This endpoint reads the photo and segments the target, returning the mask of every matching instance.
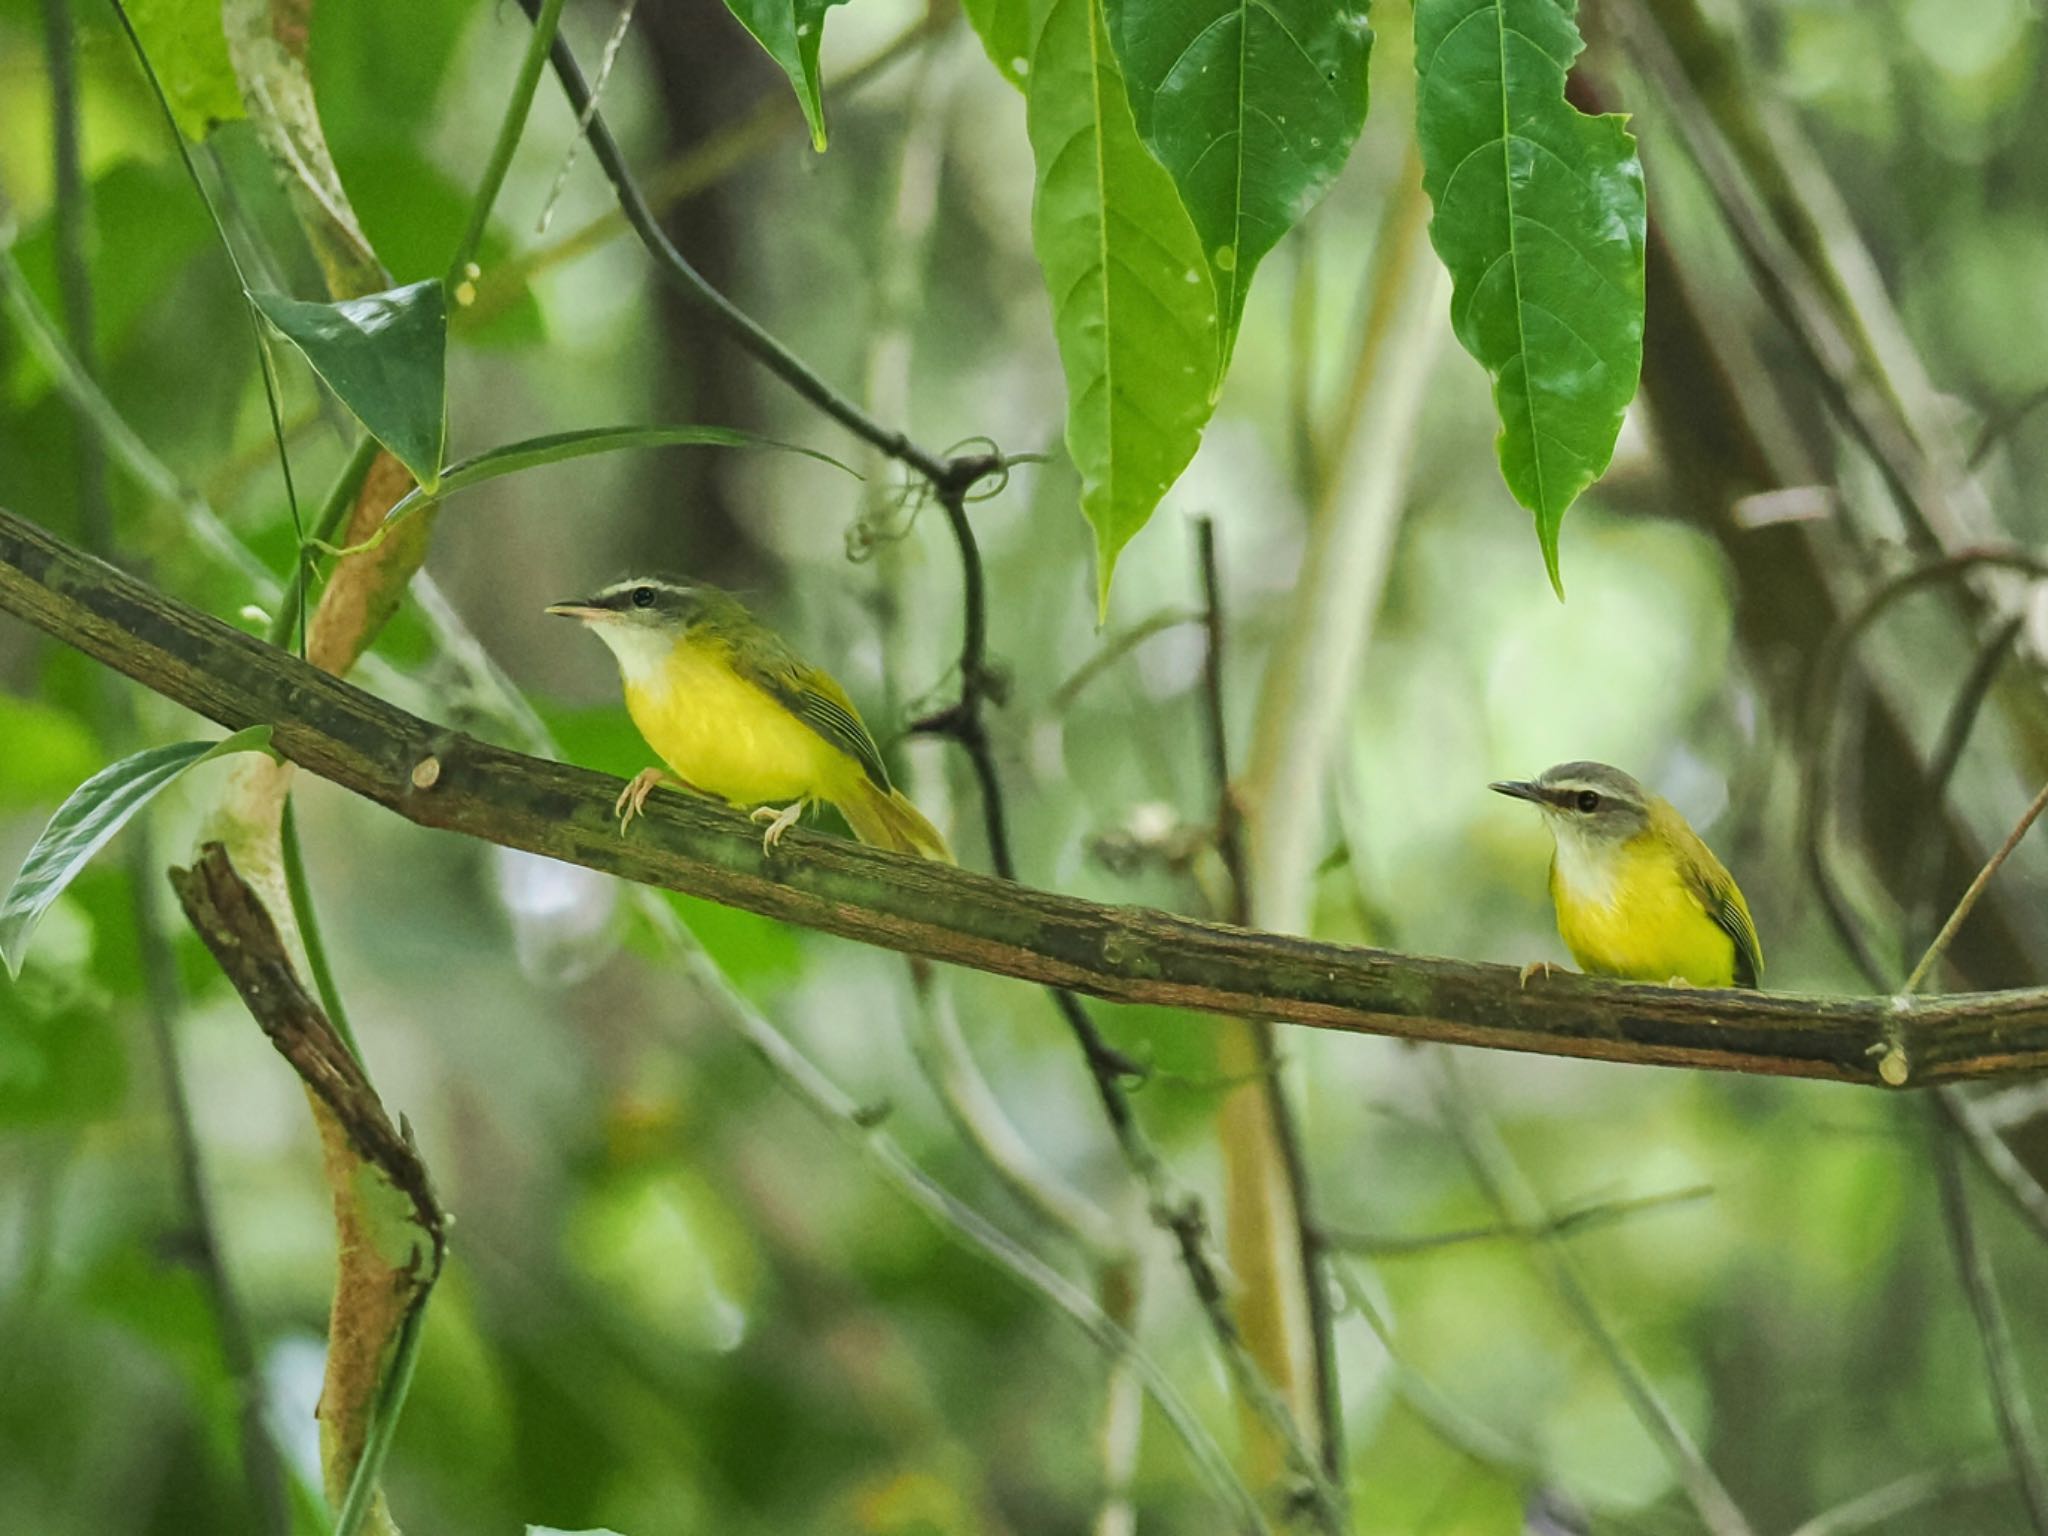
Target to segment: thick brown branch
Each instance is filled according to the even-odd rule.
[[[333,1114],[358,1158],[377,1169],[410,1202],[417,1225],[433,1243],[434,1255],[422,1257],[436,1270],[445,1240],[444,1221],[423,1163],[408,1139],[391,1121],[363,1069],[300,980],[271,916],[234,868],[222,844],[210,842],[192,869],[171,869],[169,877],[189,920],[268,1038],[314,1096]]]
[[[421,1160],[401,1127],[394,1127],[356,1057],[301,981],[274,919],[218,842],[211,842],[191,870],[172,870],[169,877],[189,919],[271,1042],[294,1068],[309,1096],[334,1204],[337,1238],[337,1270],[319,1415],[326,1492],[337,1507],[349,1504],[370,1449],[383,1383],[438,1278],[446,1252],[446,1225]],[[361,1177],[364,1167],[374,1168],[410,1209],[411,1225],[378,1209],[392,1196]],[[372,1481],[367,1531],[395,1531]]]
[[[629,839],[621,839],[610,816],[617,780],[495,747],[409,714],[148,587],[0,509],[0,606],[225,727],[272,723],[274,748],[302,766],[426,826],[444,828],[915,955],[1109,998],[1372,1034],[1599,1059],[1910,1085],[2034,1072],[2048,1066],[2048,989],[1958,995],[1919,1001],[1673,989],[1559,975],[1522,988],[1516,969],[1330,944],[1069,898],[819,835],[792,832],[775,855],[764,854],[756,828],[722,807],[659,793]]]

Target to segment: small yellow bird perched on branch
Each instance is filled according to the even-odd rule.
[[[615,807],[623,834],[657,783],[668,776],[682,788],[749,810],[767,826],[763,849],[771,849],[813,800],[838,808],[857,838],[871,845],[951,863],[942,835],[890,782],[878,748],[844,689],[829,675],[806,662],[731,595],[712,586],[647,576],[615,583],[590,598],[552,604],[546,612],[580,620],[612,650],[620,666],[627,705],[635,726],[669,769],[645,768],[629,783]]]
[[[1577,761],[1551,767],[1536,780],[1492,783],[1491,790],[1535,803],[1555,840],[1550,882],[1560,935],[1577,962],[1589,973],[1633,980],[1689,984],[1704,987],[1758,987],[1764,966],[1760,944],[1746,901],[1727,870],[1675,809],[1621,770],[1597,762]]]

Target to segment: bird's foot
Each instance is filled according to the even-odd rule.
[[[1669,987],[1686,988],[1690,989],[1695,987],[1695,983],[1686,977],[1674,974],[1668,977],[1664,984]]]
[[[1519,973],[1520,986],[1525,989],[1532,978],[1540,976],[1547,978],[1552,975],[1563,973],[1563,968],[1547,961],[1535,960],[1522,967]]]
[[[751,814],[751,819],[758,824],[767,823],[763,837],[763,853],[773,853],[784,833],[799,820],[808,802],[800,799],[780,809],[770,806],[757,807]]]
[[[645,803],[655,786],[670,777],[662,769],[650,767],[642,770],[631,779],[615,801],[614,814],[619,823],[620,836],[624,836],[633,819],[643,813]]]

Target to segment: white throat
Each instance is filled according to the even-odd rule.
[[[1574,902],[1604,908],[1613,906],[1616,893],[1617,873],[1613,847],[1595,844],[1573,823],[1552,818],[1551,826],[1555,847],[1555,869],[1558,883]]]
[[[614,653],[626,683],[641,686],[651,686],[659,681],[662,668],[672,649],[672,638],[658,630],[629,622],[600,622],[587,626]]]

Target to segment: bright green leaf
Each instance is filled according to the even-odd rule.
[[[239,85],[230,60],[219,0],[126,0],[129,17],[158,76],[180,130],[190,139],[202,140],[213,125],[245,116]]]
[[[0,959],[11,976],[19,976],[30,937],[44,913],[93,856],[153,797],[191,767],[218,756],[266,747],[271,727],[260,724],[216,742],[184,742],[146,749],[112,764],[83,783],[60,808],[31,849],[0,907]]]
[[[859,479],[853,468],[820,451],[720,426],[632,426],[580,429],[527,439],[488,450],[449,466],[435,487],[415,489],[390,508],[376,538],[430,501],[441,501],[454,493],[512,473],[592,455],[629,449],[675,446],[765,447],[795,453],[832,465]]]
[[[1021,90],[1028,89],[1033,22],[1030,0],[963,0],[963,9],[991,61],[1006,80]]]
[[[1606,468],[1640,372],[1644,305],[1645,202],[1640,163],[1622,117],[1582,115],[1564,99],[1566,69],[1582,48],[1572,0],[1417,0],[1415,15],[1418,83],[1417,127],[1428,193],[1435,207],[1431,239],[1454,279],[1452,321],[1460,342],[1491,373],[1502,430],[1496,446],[1506,483],[1535,519],[1547,569],[1561,597],[1557,535],[1566,508]]]
[[[1082,506],[1097,535],[1099,602],[1104,606],[1117,553],[1144,524],[1194,453],[1213,407],[1219,360],[1216,297],[1198,236],[1169,177],[1139,140],[1097,0],[1053,0],[1032,55],[1027,121],[1038,170],[1032,236],[1053,302],[1055,330],[1068,390],[1067,446],[1082,477]]]
[[[1229,355],[1254,269],[1281,237],[1314,206],[1340,171],[1366,119],[1371,35],[1364,0],[1103,0],[1139,134],[1173,179],[1201,238],[1218,297],[1225,359]]]
[[[844,0],[726,0],[727,7],[790,79],[810,128],[814,147],[821,152],[827,145],[821,94],[819,51],[825,14],[829,7]]]
[[[387,291],[330,303],[300,301],[274,294],[254,294],[254,300],[274,328],[293,343],[336,396],[422,485],[431,487],[439,479],[446,429],[445,364],[447,323],[444,294],[439,280],[427,280]]]

